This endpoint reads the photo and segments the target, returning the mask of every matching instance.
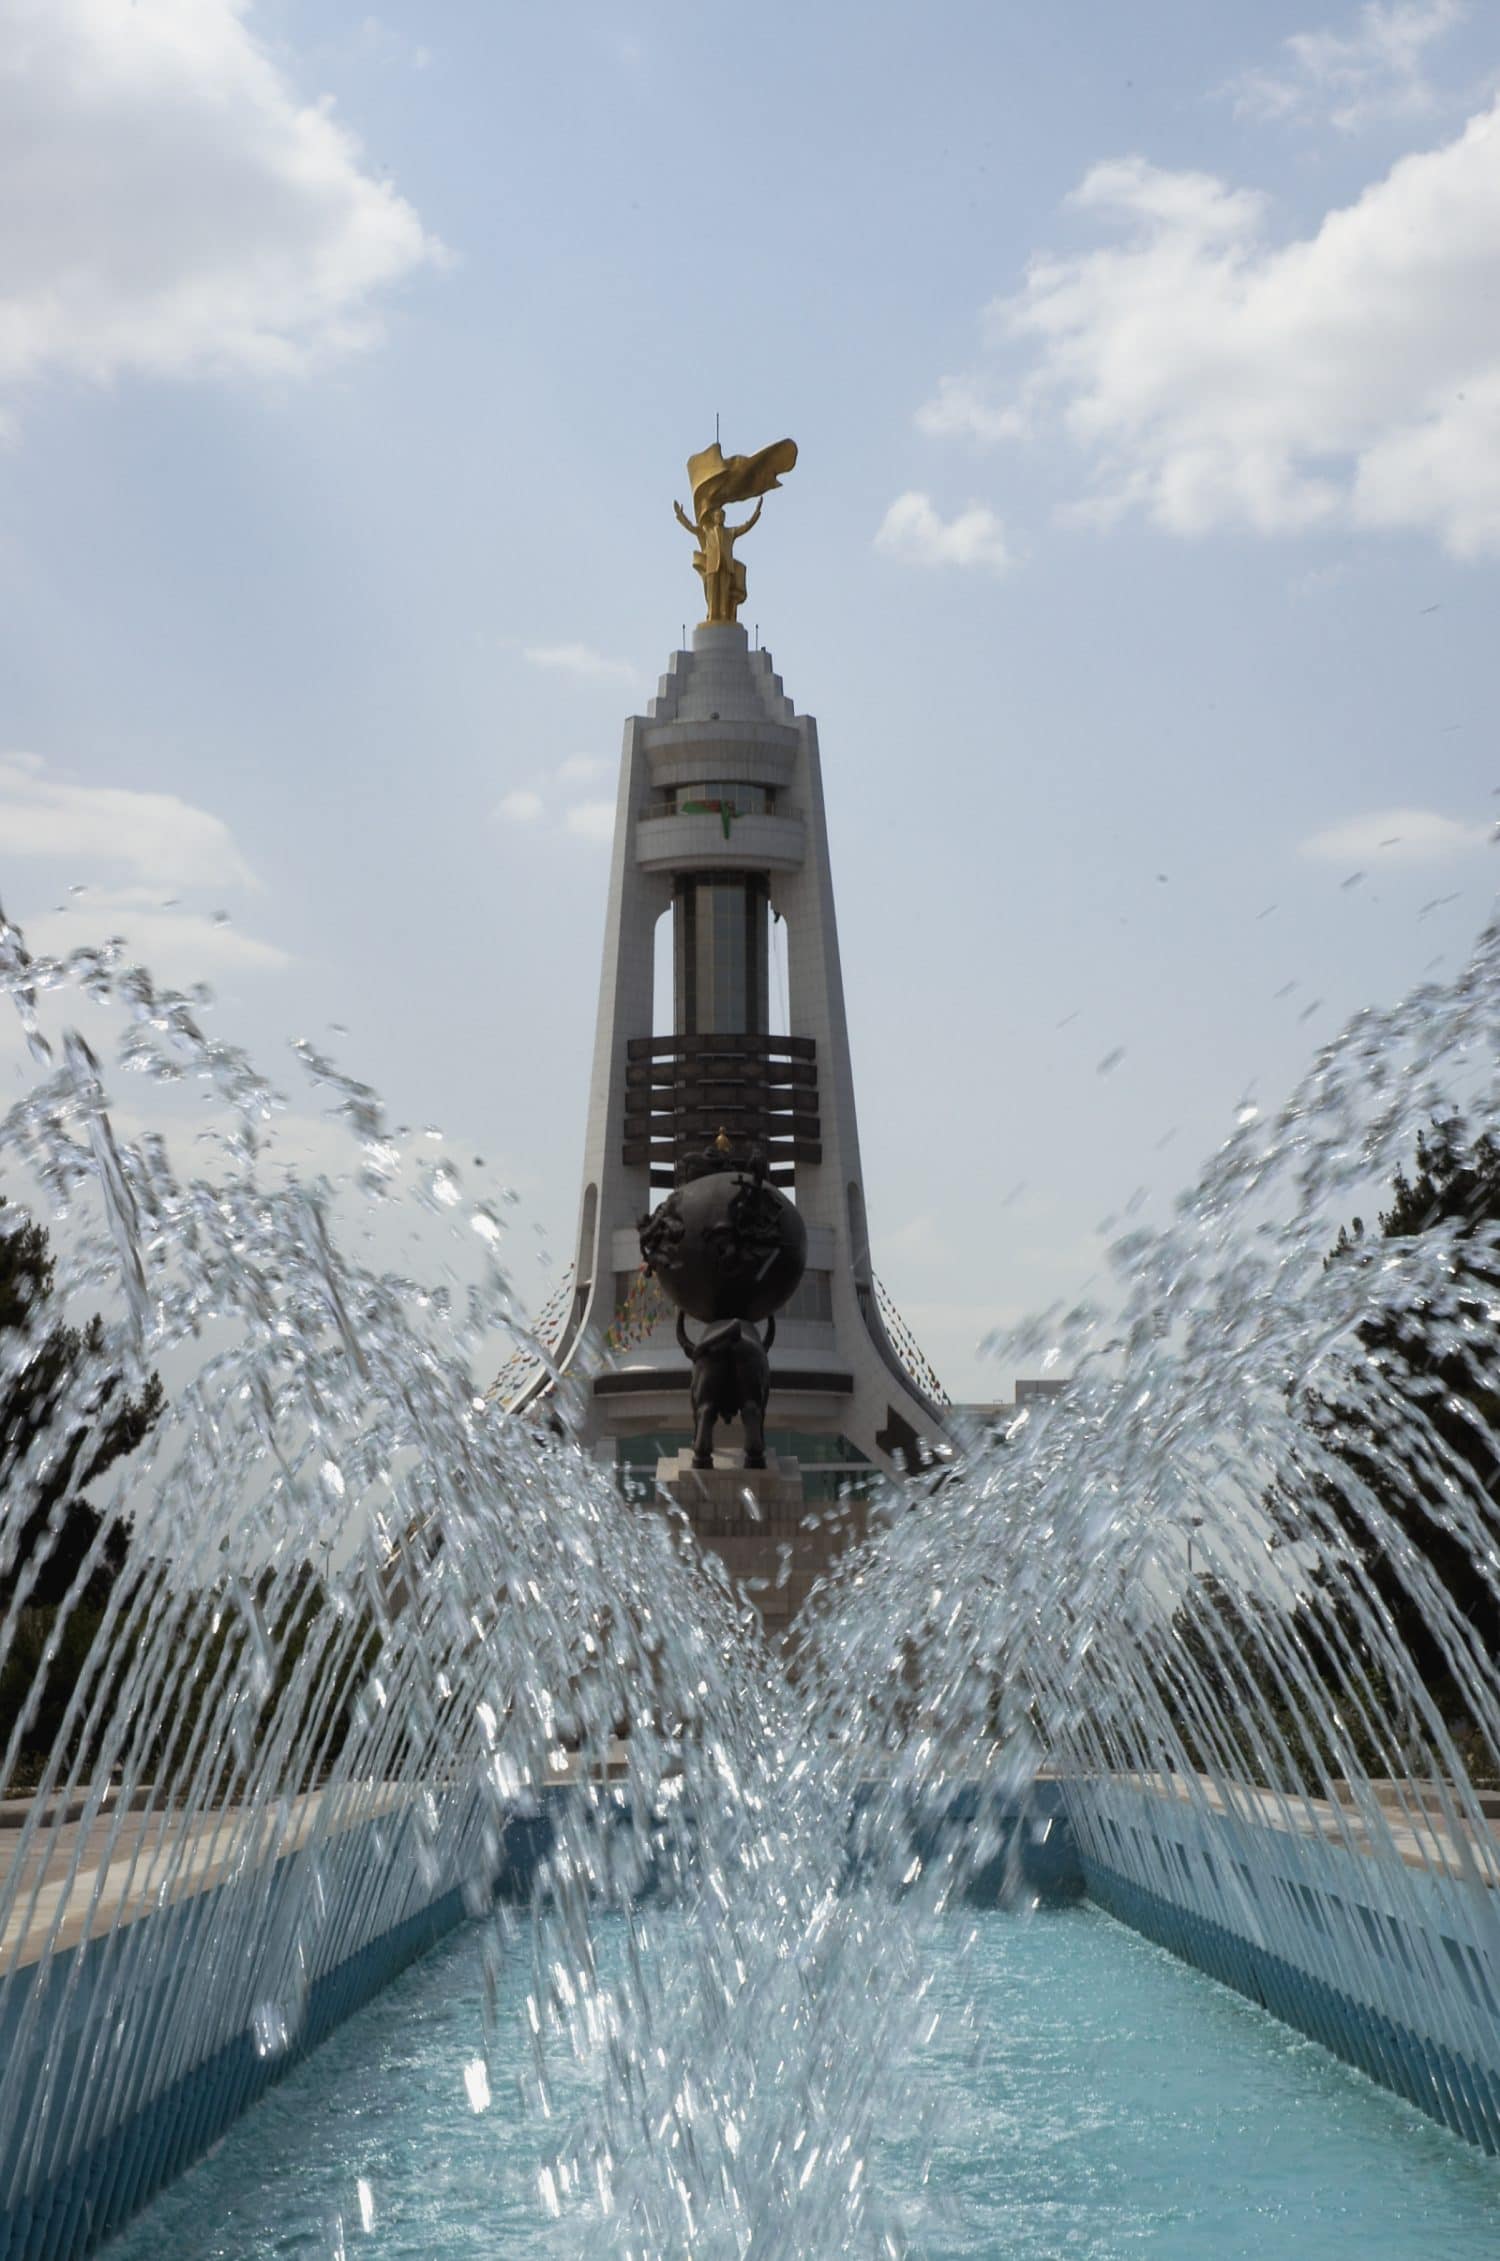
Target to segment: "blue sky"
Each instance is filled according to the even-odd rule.
[[[876,1264],[955,1394],[1004,1394],[1010,1374],[974,1354],[984,1332],[1081,1290],[1126,1206],[1159,1217],[1249,1095],[1275,1101],[1348,1014],[1459,964],[1492,899],[1495,560],[1500,537],[1500,39],[1480,5],[811,5],[332,5],[323,0],[0,0],[0,898],[47,948],[123,930],[168,975],[213,983],[222,1027],[280,1072],[287,1038],[307,1033],[517,1189],[536,1228],[516,1276],[528,1296],[573,1231],[620,721],[647,698],[699,596],[670,504],[719,412],[726,448],[796,436],[802,460],[746,547],[750,618],[821,732]],[[0,1077],[18,1089],[22,1055],[1,1036]]]

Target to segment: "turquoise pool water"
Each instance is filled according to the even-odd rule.
[[[942,2014],[873,2171],[903,2223],[913,2252],[940,2261],[1256,2261],[1476,2261],[1500,2248],[1500,2163],[1489,2161],[1258,2010],[1091,1909],[1018,1919],[995,1915],[936,1936],[933,2007]],[[343,2256],[345,2261],[561,2261],[587,2248],[587,2225],[546,2218],[536,2192],[551,2133],[522,2111],[518,2080],[496,2061],[487,2089],[479,2074],[483,1977],[480,1935],[468,1931],[408,1974],[258,2105],[204,2161],[106,2249],[110,2261],[262,2261],[293,2255]],[[520,2056],[513,1999],[501,2027]]]

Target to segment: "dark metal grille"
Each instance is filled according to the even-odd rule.
[[[774,1183],[793,1184],[796,1164],[821,1162],[815,1045],[810,1038],[739,1033],[726,1035],[683,1035],[630,1039],[627,1046],[627,1094],[622,1158],[628,1166],[650,1163],[652,1186],[676,1184],[680,1165],[688,1165],[723,1129],[737,1148],[762,1147]]]

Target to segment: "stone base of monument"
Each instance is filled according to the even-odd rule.
[[[851,1540],[864,1534],[864,1502],[808,1505],[799,1461],[769,1453],[765,1469],[747,1469],[742,1451],[717,1451],[712,1469],[694,1468],[690,1449],[657,1461],[657,1492],[681,1511],[701,1546],[719,1557],[733,1582],[756,1609],[768,1634],[784,1635],[812,1587]]]

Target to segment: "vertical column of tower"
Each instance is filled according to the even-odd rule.
[[[799,782],[806,817],[807,853],[797,870],[778,879],[773,898],[786,923],[790,1017],[793,1030],[816,1041],[819,1062],[821,1160],[798,1173],[797,1199],[808,1225],[826,1228],[836,1251],[832,1282],[835,1329],[841,1346],[858,1346],[850,1361],[853,1389],[846,1431],[887,1465],[910,1473],[942,1439],[941,1415],[921,1392],[885,1333],[875,1297],[817,727],[810,715],[797,722],[800,741]]]
[[[601,1349],[614,1313],[615,1236],[631,1230],[650,1205],[650,1168],[625,1161],[623,1133],[629,1040],[652,1032],[656,925],[672,899],[670,877],[643,870],[635,854],[635,820],[646,799],[649,777],[642,717],[630,717],[625,725],[611,862],[574,1272],[574,1297],[558,1350],[559,1365],[576,1361],[586,1341]]]

